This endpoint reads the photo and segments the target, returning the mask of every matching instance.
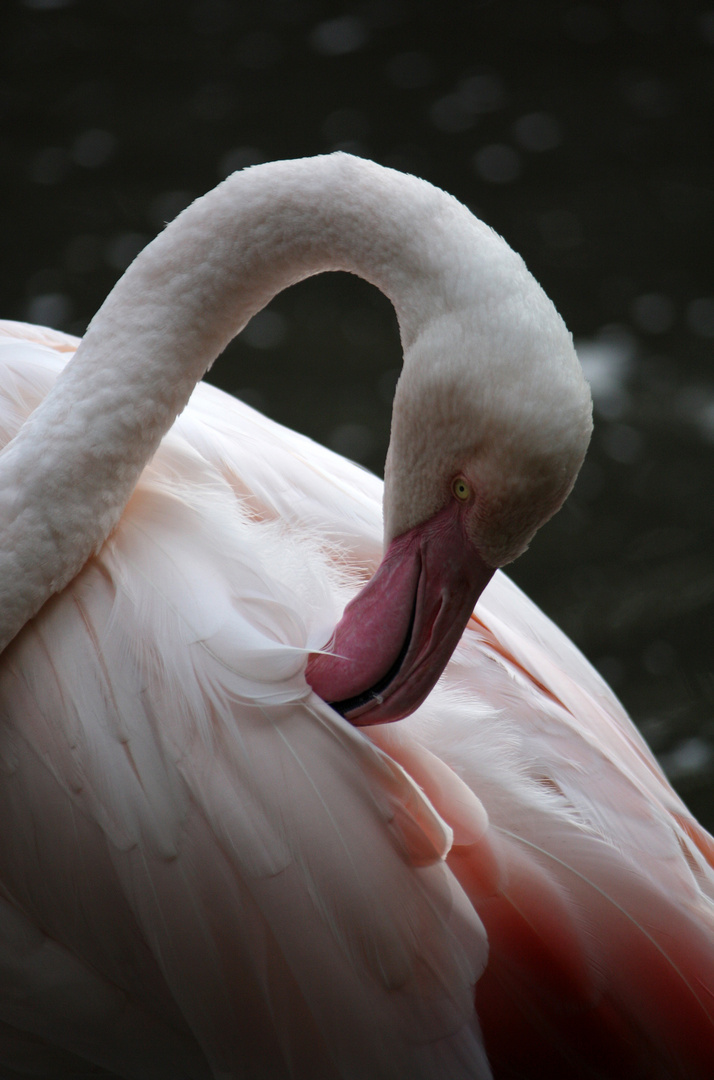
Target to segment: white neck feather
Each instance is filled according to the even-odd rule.
[[[324,270],[351,270],[378,286],[394,302],[406,350],[435,318],[474,302],[473,281],[464,283],[463,268],[474,259],[474,233],[478,234],[479,259],[487,267],[495,244],[501,259],[513,259],[510,269],[523,265],[510,250],[455,200],[422,181],[345,155],[261,165],[234,175],[190,207],[137,258],[97,313],[76,355],[49,396],[0,456],[0,647],[4,647],[51,594],[71,580],[114,528],[141,472],[203,374],[234,335],[282,288]]]

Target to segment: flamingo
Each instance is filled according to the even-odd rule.
[[[568,332],[548,299],[506,243],[449,196],[420,180],[344,154],[257,166],[236,174],[182,213],[135,261],[96,315],[84,339],[18,323],[0,323],[0,635],[0,1059],[3,1077],[238,1078],[639,1078],[708,1078],[714,1061],[714,843],[683,806],[615,697],[579,652],[502,572],[570,492],[591,433],[590,398]],[[383,487],[377,478],[198,380],[232,336],[280,289],[311,274],[338,268],[358,273],[385,291],[397,310],[404,352]]]

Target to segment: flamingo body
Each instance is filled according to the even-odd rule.
[[[577,651],[497,568],[516,558],[572,488],[592,430],[590,394],[565,325],[517,255],[459,203],[426,183],[347,155],[262,165],[235,175],[183,212],[135,261],[96,314],[83,340],[11,322],[0,326],[0,879],[0,1076],[143,1080],[395,1080],[532,1080],[539,1076],[705,1080],[714,1060],[714,842],[687,813],[612,694]],[[225,344],[278,290],[327,268],[352,270],[381,288],[395,303],[405,363],[396,391],[385,483],[198,381]]]
[[[579,653],[501,572],[493,578],[438,687],[413,717],[360,735],[304,685],[304,658],[378,564],[381,552],[381,484],[363,471],[202,383],[143,476],[119,525],[103,549],[6,649],[0,670],[2,838],[0,842],[0,1053],[7,1075],[72,1076],[89,1061],[118,1077],[313,1076],[526,1077],[707,1077],[713,1058],[714,941],[712,843],[677,799],[613,695]],[[4,323],[0,361],[2,440],[8,440],[47,391],[77,342],[57,333]]]

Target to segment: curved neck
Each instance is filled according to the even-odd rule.
[[[51,393],[0,456],[0,648],[4,647],[51,594],[66,586],[114,528],[142,471],[198,381],[233,336],[281,289],[322,270],[351,270],[380,287],[394,303],[406,346],[446,303],[459,299],[457,239],[480,225],[457,201],[422,181],[345,155],[261,165],[234,175],[190,207],[138,257],[98,311],[76,355]]]

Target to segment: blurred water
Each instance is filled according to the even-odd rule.
[[[452,191],[507,237],[545,286],[575,334],[595,394],[597,426],[591,453],[571,500],[512,573],[598,664],[626,703],[691,807],[711,828],[714,824],[713,503],[710,491],[714,448],[714,283],[712,279],[714,60],[714,8],[675,0],[629,0],[615,4],[519,0],[442,4],[374,0],[342,6],[296,0],[175,2],[171,7],[135,0],[120,3],[31,0],[5,5],[0,16],[0,179],[4,206],[0,304],[2,314],[81,332],[122,269],[166,220],[228,172],[254,162],[344,148],[417,173]],[[334,275],[305,283],[282,296],[250,326],[215,368],[216,380],[283,421],[381,472],[399,351],[395,322],[387,301],[359,281]]]

